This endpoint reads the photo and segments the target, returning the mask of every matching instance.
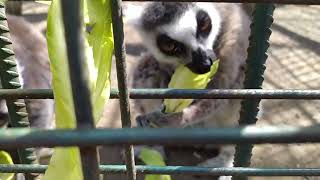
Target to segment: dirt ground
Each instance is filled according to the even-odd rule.
[[[274,14],[275,22],[272,28],[273,32],[270,41],[269,57],[267,61],[267,67],[263,87],[266,89],[319,89],[320,87],[320,50],[320,6],[301,6],[285,5],[277,8]],[[313,167],[320,167],[319,155],[320,156],[319,145],[308,145],[299,144],[295,145],[263,145],[255,146],[252,159],[252,167],[290,167],[294,168]],[[316,124],[320,122],[320,115],[318,112],[320,105],[319,101],[291,100],[263,100],[264,110],[262,116],[258,123],[259,126],[270,125],[287,125],[306,126]],[[127,61],[129,82],[131,81],[130,77],[139,57],[144,50],[137,35],[131,27],[126,24],[125,29],[127,53]],[[24,16],[32,22],[41,30],[45,31],[45,18],[47,9],[44,5],[39,6],[32,3],[25,3],[23,7]],[[117,100],[110,100],[106,106],[105,112],[103,120],[99,122],[99,127],[105,127],[116,128],[121,127],[119,109],[119,105]],[[197,160],[188,158],[193,151],[193,149],[173,149],[168,156],[168,165],[195,165]],[[122,164],[123,162],[120,157],[119,147],[103,147],[100,151],[101,163],[106,164]],[[266,178],[251,178],[254,179],[277,179],[282,180],[319,179],[318,177],[272,177]],[[211,179],[207,177],[173,176],[173,179],[183,180],[196,179]],[[112,87],[117,88],[115,69],[113,67],[112,78]],[[105,179],[125,179],[125,176],[109,175]],[[134,108],[132,108],[132,120],[135,116]],[[204,154],[203,156],[207,157],[213,156],[213,154]]]

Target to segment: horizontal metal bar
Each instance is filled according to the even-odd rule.
[[[185,98],[202,99],[296,99],[296,100],[300,99],[319,100],[320,98],[320,90],[302,90],[298,89],[286,90],[246,89],[218,89],[210,90],[206,89],[202,90],[186,89],[130,89],[130,99],[161,99],[165,98],[170,99],[181,99]],[[54,99],[53,94],[51,89],[0,89],[0,99],[8,99],[12,98],[15,99]],[[119,94],[118,90],[114,89],[111,92],[111,99],[119,99]]]
[[[0,89],[0,99],[52,99],[54,98],[52,89]]]
[[[208,144],[248,144],[283,143],[311,143],[320,142],[320,126],[302,127],[293,127],[289,126],[281,127],[249,127],[233,128],[197,128],[179,129],[165,128],[161,129],[141,128],[105,129],[98,129],[90,130],[82,129],[68,130],[64,129],[50,130],[24,129],[16,129],[0,130],[0,149],[7,149],[21,147],[39,147],[43,146],[47,147],[60,146],[78,146],[83,147],[103,145],[118,145],[141,144],[146,144],[153,145],[157,144],[176,145],[177,141],[181,145]]]
[[[267,3],[284,4],[301,4],[316,5],[320,5],[320,4],[319,0],[123,0],[126,1],[157,1],[170,2],[174,1],[181,2],[207,2],[228,3]]]
[[[229,175],[235,175],[258,176],[320,176],[320,168],[243,168],[239,167],[225,168],[196,167],[190,166],[149,166],[137,165],[136,167],[137,173],[144,174],[170,174],[172,175],[177,174],[200,175],[210,175],[214,176]],[[14,165],[0,165],[0,173],[44,173],[48,166],[46,165],[35,165],[18,164]],[[126,173],[126,165],[100,165],[100,173],[114,173],[112,174]]]
[[[284,4],[299,4],[320,5],[320,1],[318,0],[179,0],[179,2],[216,2],[220,3],[224,2],[231,3],[267,3]],[[126,1],[165,1],[171,1],[169,2],[177,1],[178,3],[178,0],[123,0]],[[36,1],[34,0],[9,0],[12,1]],[[44,0],[47,1],[52,1],[50,0]]]
[[[185,98],[202,99],[320,99],[320,90],[272,90],[250,89],[228,89],[222,90],[214,89],[210,90],[206,89],[200,90],[170,89],[132,89],[130,92],[130,98],[135,99],[161,99],[165,98],[170,99],[181,99]]]

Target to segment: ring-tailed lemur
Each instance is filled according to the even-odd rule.
[[[136,11],[137,19],[133,21],[136,28],[140,34],[143,42],[150,52],[142,58],[134,73],[133,84],[133,88],[166,88],[175,68],[179,64],[185,64],[194,72],[199,74],[207,72],[212,62],[212,53],[220,59],[219,67],[218,71],[207,87],[209,89],[238,89],[243,88],[245,62],[247,55],[248,41],[248,37],[250,33],[250,18],[243,9],[241,4],[211,3],[199,3],[158,2],[154,3],[150,3],[140,9],[140,13]],[[182,113],[165,114],[161,112],[162,100],[137,100],[135,104],[141,115],[138,117],[139,121],[152,122],[161,127],[225,127],[236,126],[239,115],[240,104],[240,100],[215,99],[213,100],[204,99],[202,100],[196,100],[188,107],[184,109]],[[222,147],[220,153],[217,157],[208,160],[200,165],[217,166],[232,166],[233,155],[234,147]]]

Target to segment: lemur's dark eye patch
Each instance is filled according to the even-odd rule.
[[[159,47],[160,51],[168,55],[173,56],[182,56],[185,54],[186,50],[185,46],[181,43],[175,40],[174,40],[168,36],[164,34],[160,34],[157,38],[156,40],[157,42],[157,46]]]
[[[196,16],[197,24],[197,31],[196,35],[198,39],[199,36],[205,37],[208,36],[212,28],[212,24],[211,19],[207,13],[206,11],[201,10],[199,11],[198,11]]]

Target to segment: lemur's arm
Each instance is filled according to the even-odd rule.
[[[150,113],[143,115],[137,117],[138,124],[142,126],[161,127],[173,127],[178,128],[196,125],[197,123],[201,123],[203,121],[208,120],[209,117],[216,112],[222,107],[227,105],[228,101],[229,100],[213,100],[203,99],[205,100],[200,100],[186,108],[181,112],[177,113],[171,113],[167,114],[163,113],[161,108]]]

